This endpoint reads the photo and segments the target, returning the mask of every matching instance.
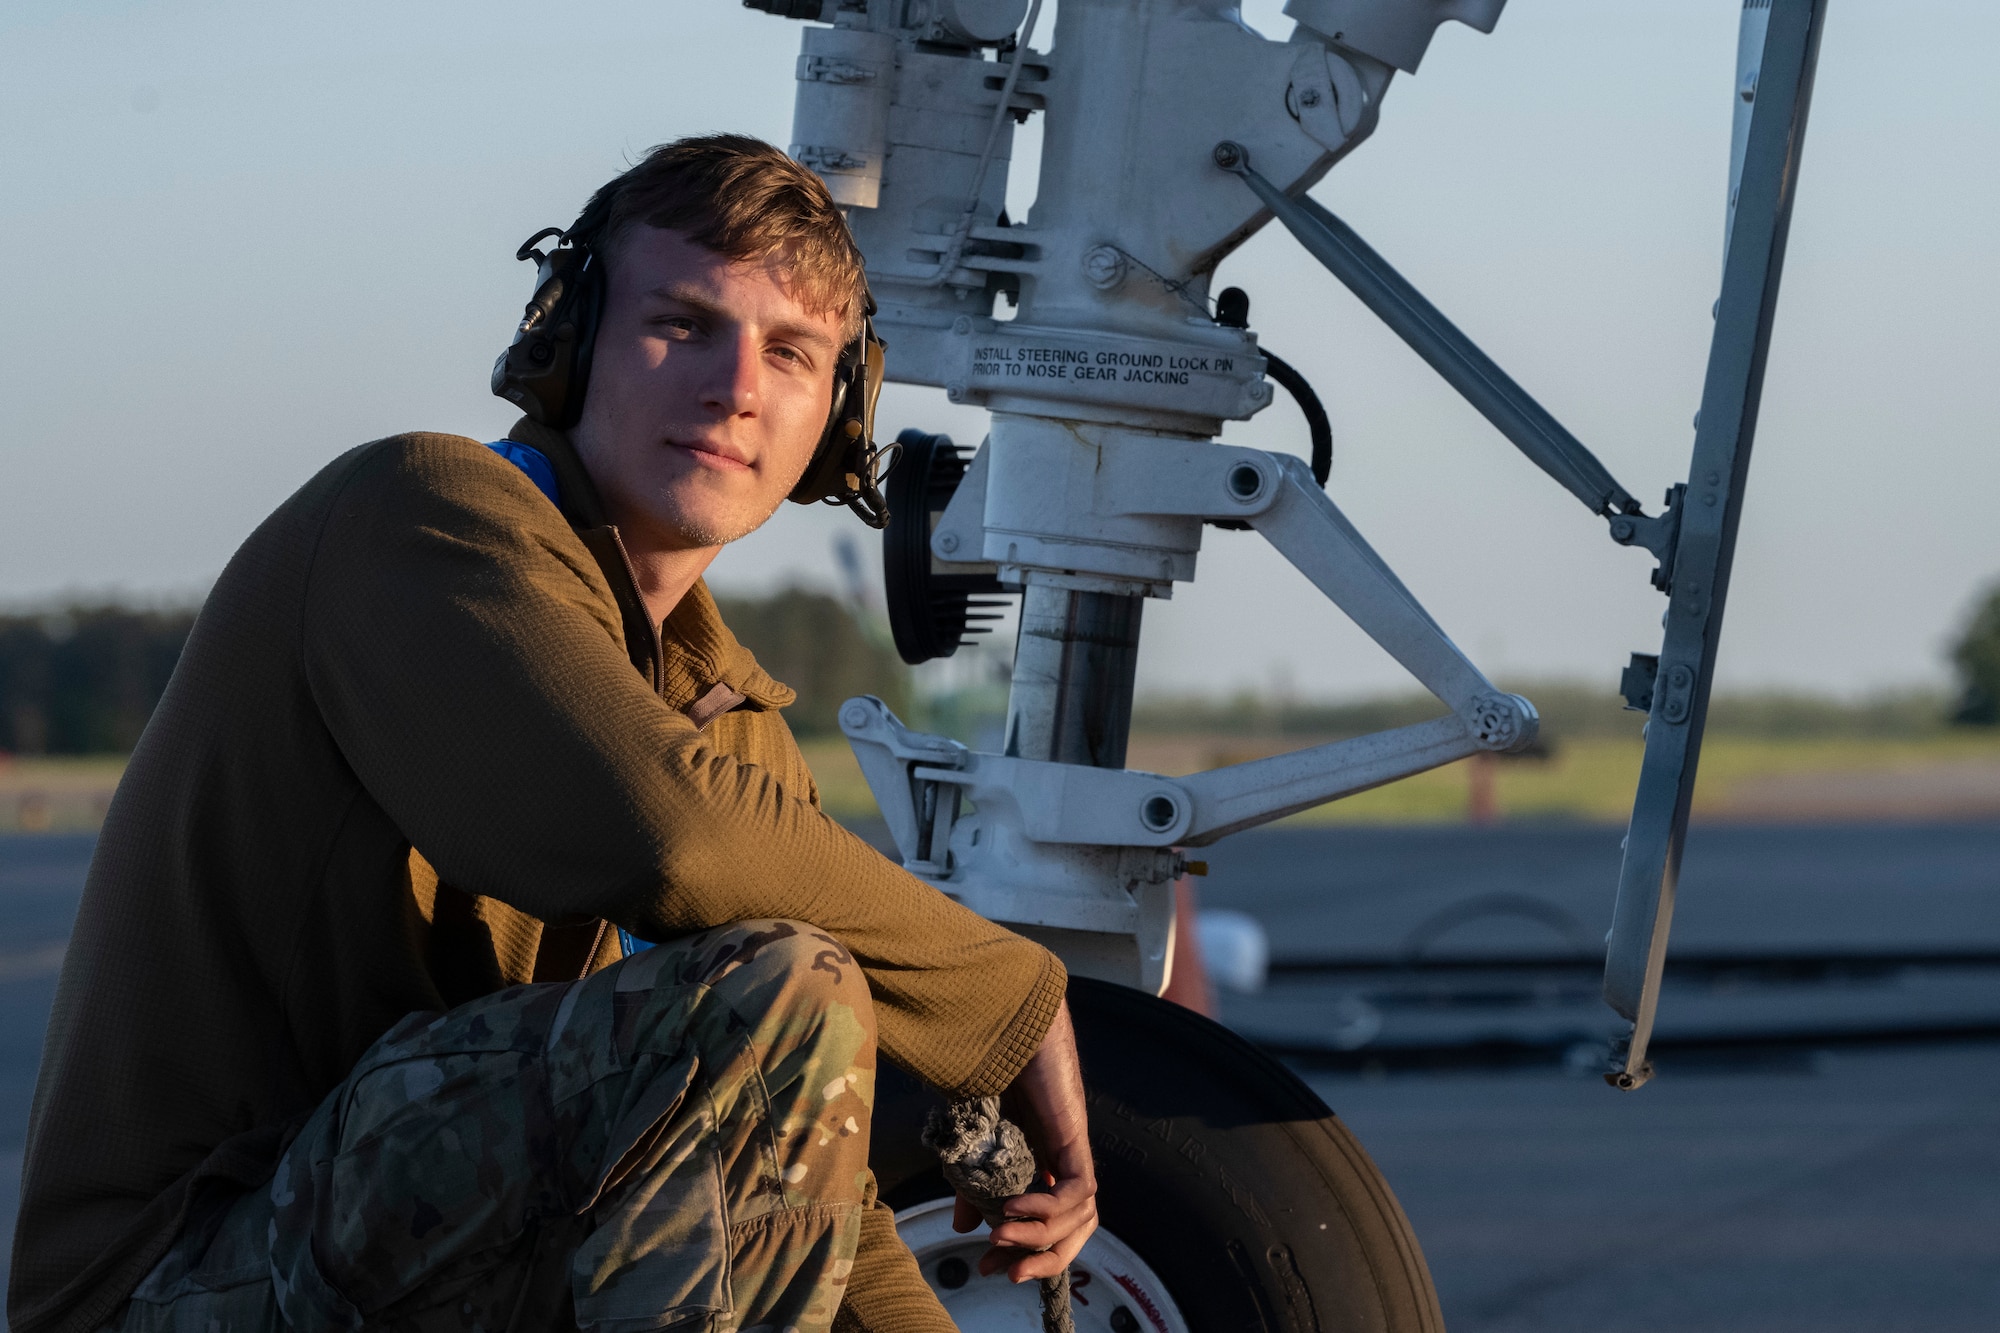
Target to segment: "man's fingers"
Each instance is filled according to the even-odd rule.
[[[1094,1225],[1096,1214],[1093,1206],[1045,1223],[1015,1222],[995,1229],[990,1238],[995,1246],[1020,1250],[1038,1251],[1058,1247],[1079,1229]]]
[[[1068,1211],[1095,1197],[1096,1189],[1094,1180],[1074,1179],[1058,1181],[1051,1189],[1042,1192],[1020,1195],[1006,1201],[1004,1211],[1007,1218],[1044,1219]]]
[[[1024,1253],[1017,1247],[994,1247],[981,1257],[978,1268],[982,1276],[990,1276],[1005,1268],[1010,1279],[1017,1282],[1055,1276],[1071,1265],[1096,1228],[1097,1220],[1093,1205],[1079,1224],[1050,1247]]]
[[[1024,1216],[1018,1213],[993,1229],[992,1238],[994,1244],[1032,1250],[1040,1250],[1059,1245],[1078,1228],[1094,1222],[1096,1208],[1093,1195],[1085,1194],[1051,1209],[1046,1204],[1034,1215]],[[1056,1196],[1036,1196],[1047,1202]],[[1010,1202],[1010,1212],[1016,1211]]]
[[[1094,1188],[1089,1181],[1060,1182],[1055,1192],[1024,1196],[1008,1201],[1009,1218],[991,1231],[993,1246],[980,1261],[980,1272],[986,1276],[1005,1268],[1017,1276],[1024,1253],[1045,1252],[1058,1256],[1063,1264],[1074,1257],[1098,1224]],[[1052,1260],[1044,1273],[1038,1264],[1034,1276],[1051,1276],[1062,1268]]]

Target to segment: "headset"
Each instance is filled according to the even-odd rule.
[[[569,229],[544,228],[517,249],[517,260],[537,263],[537,284],[512,341],[495,362],[491,380],[492,392],[516,404],[529,418],[556,429],[568,429],[580,418],[606,291],[605,263],[592,247],[608,216],[611,199],[596,200]],[[874,300],[867,295],[861,333],[843,349],[837,362],[828,420],[802,478],[787,497],[794,502],[844,504],[872,528],[885,528],[890,513],[880,485],[899,452],[899,446],[878,447],[874,441],[874,416],[885,372],[885,345],[873,328]],[[538,246],[553,236],[557,242],[545,254]]]

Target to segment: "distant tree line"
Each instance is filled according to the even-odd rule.
[[[1963,634],[1952,649],[1952,660],[1958,674],[1960,687],[1953,719],[1964,724],[2000,727],[2000,583],[1995,583],[1977,605]]]
[[[1413,691],[1342,703],[1283,703],[1248,694],[1231,699],[1148,699],[1135,710],[1134,729],[1244,735],[1338,737],[1359,735],[1427,720],[1445,713],[1445,706],[1425,693]],[[1940,693],[1913,691],[1852,701],[1782,691],[1715,695],[1711,700],[1707,728],[1710,733],[1779,738],[1814,736],[1911,736],[1937,732],[1946,725],[1947,703]],[[1566,681],[1503,681],[1503,686],[1533,701],[1542,719],[1542,735],[1549,740],[1605,736],[1637,736],[1646,719],[1613,693]]]
[[[1276,737],[1354,737],[1439,717],[1447,709],[1429,695],[1412,691],[1346,703],[1276,703],[1253,694],[1231,699],[1148,699],[1133,710],[1132,723],[1136,729]],[[1945,696],[1933,691],[1908,691],[1853,701],[1774,691],[1713,696],[1708,705],[1708,732],[1743,737],[1918,737],[1944,729],[1952,711]],[[1626,708],[1618,695],[1566,681],[1502,681],[1502,688],[1528,697],[1542,717],[1542,735],[1553,741],[1583,737],[1637,737],[1647,718]]]
[[[96,603],[47,612],[0,615],[0,753],[64,755],[128,752],[136,742],[169,679],[194,622],[194,609],[143,609]],[[879,694],[902,716],[912,716],[910,675],[879,627],[825,594],[793,589],[768,596],[719,598],[725,620],[771,674],[798,691],[798,702],[785,712],[794,730],[805,736],[837,734],[837,709],[846,698],[863,693]],[[1848,702],[1801,694],[1769,693],[1718,695],[1712,702],[1708,727],[1714,732],[1770,736],[1909,736],[1937,730],[1945,724],[2000,727],[2000,584],[1985,593],[1950,652],[1959,681],[1951,698],[1919,691]],[[1237,735],[1356,735],[1423,720],[1443,711],[1429,696],[1412,693],[1339,704],[1281,702],[1258,696],[1142,700],[1134,714],[1135,729],[1159,732],[1224,732]],[[1536,702],[1550,738],[1636,734],[1643,719],[1610,693],[1561,681],[1512,685]]]
[[[55,611],[0,615],[0,754],[69,755],[130,752],[160,698],[193,626],[195,609],[138,609],[113,605],[83,605]],[[799,692],[799,700],[785,714],[795,730],[806,735],[837,732],[836,712],[843,699],[862,692],[881,695],[899,710],[907,708],[909,673],[890,645],[833,597],[792,589],[770,597],[722,599],[725,619],[770,673]]]
[[[162,693],[191,630],[195,615],[192,609],[144,610],[97,604],[44,613],[0,616],[0,751],[31,755],[66,755],[127,752],[134,746]]]
[[[881,696],[900,716],[908,716],[910,676],[883,627],[879,628],[857,616],[845,602],[821,593],[790,588],[764,598],[718,597],[718,605],[727,624],[768,673],[797,691],[798,701],[784,711],[790,727],[801,736],[838,735],[837,712],[843,701],[858,694]]]

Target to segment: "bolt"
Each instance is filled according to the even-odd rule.
[[[1319,92],[1315,89],[1308,88],[1300,91],[1298,95],[1298,100],[1301,106],[1308,108],[1316,107],[1321,100]]]
[[[1155,795],[1150,797],[1143,803],[1141,813],[1142,822],[1150,829],[1156,832],[1164,830],[1173,824],[1179,812],[1177,803],[1170,797],[1163,795]]]
[[[972,323],[970,318],[966,316],[959,316],[954,322],[953,328],[955,333],[961,335],[966,335],[970,333],[972,328]]]
[[[1217,143],[1213,152],[1213,157],[1216,164],[1223,169],[1232,171],[1247,165],[1247,157],[1241,146],[1232,141],[1224,141]]]
[[[965,394],[965,387],[961,384],[954,383],[946,386],[947,399],[952,402],[960,402],[964,400]]]
[[[1618,519],[1612,523],[1610,531],[1614,540],[1623,543],[1630,542],[1636,534],[1636,529],[1633,523],[1628,519]]]
[[[938,539],[938,546],[947,553],[955,552],[959,546],[959,538],[955,533],[947,532],[940,535]]]
[[[857,704],[846,708],[841,715],[841,721],[843,725],[857,730],[865,726],[868,719],[867,709],[863,705]]]
[[[1126,276],[1127,262],[1125,255],[1117,247],[1107,244],[1101,244],[1090,249],[1082,256],[1082,271],[1087,280],[1099,289],[1108,290],[1117,287]]]

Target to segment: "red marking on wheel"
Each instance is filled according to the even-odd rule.
[[[1111,1276],[1127,1293],[1146,1315],[1158,1333],[1168,1333],[1168,1327],[1164,1318],[1150,1298],[1139,1285],[1126,1275],[1113,1272]]]

